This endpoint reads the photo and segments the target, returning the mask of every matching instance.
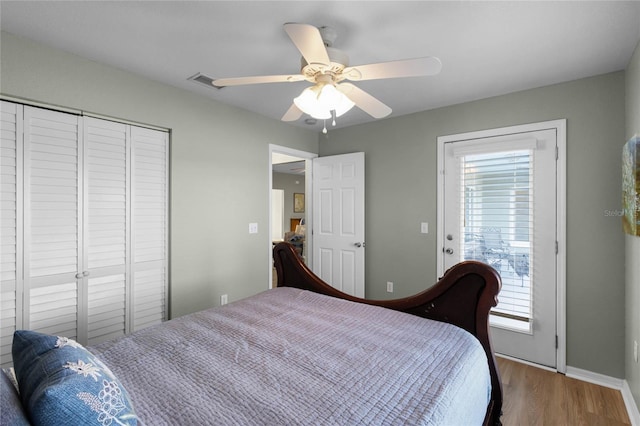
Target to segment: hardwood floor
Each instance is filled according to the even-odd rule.
[[[501,375],[504,397],[502,422],[503,426],[535,425],[572,426],[590,425],[599,426],[631,425],[620,391],[569,378],[563,375],[498,357],[498,365]]]

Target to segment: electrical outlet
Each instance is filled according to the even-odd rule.
[[[638,341],[634,341],[634,360],[637,364],[638,362]]]
[[[387,284],[387,292],[392,293],[393,293],[393,282],[388,281]]]
[[[220,296],[220,304],[222,305],[226,305],[228,302],[228,295],[226,294],[224,294]]]
[[[258,223],[249,223],[249,232],[250,234],[254,234],[258,233]]]

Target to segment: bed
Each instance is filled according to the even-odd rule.
[[[20,389],[21,408],[44,424],[94,424],[193,425],[354,425],[389,424],[460,425],[499,424],[502,401],[501,384],[489,338],[488,312],[496,303],[502,281],[494,269],[479,262],[464,262],[450,269],[437,284],[416,296],[388,301],[363,300],[341,293],[315,276],[302,262],[292,246],[282,242],[274,247],[274,261],[278,278],[276,288],[224,306],[190,314],[87,349],[66,338],[19,331],[14,337],[14,362]],[[47,371],[46,378],[65,376],[47,392],[33,376],[43,368],[32,366],[48,356],[55,356],[55,370]],[[57,392],[62,395],[48,406],[39,407],[32,401]],[[8,394],[3,375],[3,419],[7,417]],[[90,391],[72,387],[75,381],[94,387]]]

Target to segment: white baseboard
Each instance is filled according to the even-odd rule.
[[[605,387],[612,388],[620,391],[632,426],[640,426],[640,413],[634,399],[628,384],[626,380],[619,379],[604,375],[573,367],[567,366],[566,376]]]
[[[558,371],[554,368],[553,368],[538,364],[525,360],[507,355],[498,353],[495,353],[495,356],[498,357],[506,359],[523,364],[537,368],[552,372],[556,372]]]
[[[623,382],[623,386],[621,391],[623,398],[630,420],[632,426],[640,426],[640,412],[636,404],[630,389],[627,381],[625,379]]]
[[[622,391],[623,384],[623,380],[593,372],[569,366],[567,366],[566,371],[566,376],[577,379],[583,381],[618,390]]]

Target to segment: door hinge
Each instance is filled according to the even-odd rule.
[[[557,240],[555,243],[555,254],[557,255],[559,252],[559,244]]]
[[[559,341],[558,336],[557,334],[555,337],[555,348],[558,349],[559,345]]]

